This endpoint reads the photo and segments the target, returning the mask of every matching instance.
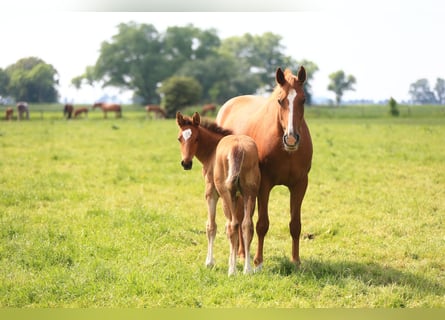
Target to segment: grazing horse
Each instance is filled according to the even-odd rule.
[[[152,114],[153,112],[155,120],[156,119],[158,118],[162,119],[165,119],[167,115],[165,110],[158,105],[147,105],[145,108],[145,109],[147,113],[147,118],[151,112]]]
[[[74,118],[76,118],[82,114],[83,112],[87,118],[88,116],[88,108],[84,107],[79,107],[81,108],[76,108],[74,111]]]
[[[18,102],[16,105],[18,113],[18,120],[22,120],[23,118],[23,114],[26,114],[25,119],[29,120],[29,107],[27,102]]]
[[[192,166],[192,159],[196,156],[203,166],[203,174],[206,182],[205,195],[208,207],[207,233],[208,247],[206,265],[210,267],[214,265],[213,248],[217,227],[215,219],[216,215],[216,206],[219,196],[223,202],[223,210],[227,220],[226,227],[226,233],[230,243],[230,251],[228,275],[236,274],[236,256],[240,241],[239,235],[243,232],[241,240],[245,249],[244,274],[252,273],[250,261],[250,246],[253,236],[253,226],[252,217],[254,212],[256,199],[260,184],[260,177],[258,151],[255,143],[252,138],[244,135],[231,135],[230,131],[222,129],[214,123],[205,122],[201,123],[199,114],[195,113],[192,118],[183,116],[179,111],[175,117],[180,130],[178,139],[181,145],[182,160],[181,164],[185,170],[190,170]],[[239,199],[239,195],[243,196],[243,203]]]
[[[66,115],[67,119],[71,119],[74,108],[72,104],[66,104],[64,105],[64,109],[63,113],[65,117]]]
[[[100,107],[104,113],[104,118],[107,118],[107,114],[109,111],[114,112],[115,112],[116,116],[116,118],[121,117],[122,117],[122,113],[121,106],[122,105],[113,103],[95,102],[92,108],[93,110],[97,107]]]
[[[269,98],[254,96],[240,96],[232,98],[223,105],[218,114],[216,120],[217,124],[232,130],[236,134],[246,134],[254,139],[258,147],[261,173],[261,184],[258,196],[258,220],[256,226],[258,245],[254,261],[256,268],[260,270],[263,264],[263,251],[264,239],[269,227],[268,203],[271,189],[277,185],[286,185],[290,193],[290,221],[289,226],[292,239],[292,262],[299,266],[300,262],[299,249],[299,239],[301,231],[301,206],[308,184],[308,174],[310,170],[313,150],[310,133],[304,118],[304,104],[305,100],[304,85],[306,78],[306,71],[301,65],[296,76],[289,70],[276,69],[276,87]]]
[[[209,112],[212,113],[216,110],[216,106],[213,104],[207,104],[203,106],[201,111],[201,115],[204,116]]]
[[[8,107],[5,111],[5,120],[9,121],[12,120],[13,116],[13,109],[12,107]]]

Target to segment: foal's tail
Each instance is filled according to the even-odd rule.
[[[239,189],[239,178],[241,171],[242,165],[244,160],[245,152],[243,148],[237,145],[233,148],[229,154],[228,159],[228,168],[229,166],[228,175],[226,180],[226,184],[228,188],[235,187],[235,189]]]

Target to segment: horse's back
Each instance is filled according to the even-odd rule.
[[[251,115],[255,113],[259,108],[267,102],[267,98],[259,96],[249,95],[244,95],[232,98],[225,103],[224,104],[219,111],[216,118],[216,123],[221,126],[229,128],[235,132],[233,133],[246,133],[246,127]]]

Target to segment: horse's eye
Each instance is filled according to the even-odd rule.
[[[280,106],[284,106],[283,105],[282,103],[284,102],[280,99],[278,99],[278,104],[279,102]]]

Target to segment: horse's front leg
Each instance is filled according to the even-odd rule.
[[[217,229],[216,218],[216,210],[217,202],[219,197],[212,182],[210,182],[206,177],[206,190],[205,195],[207,203],[208,209],[208,217],[206,227],[206,231],[208,242],[208,247],[206,261],[205,263],[208,268],[213,267],[215,263],[213,252],[214,243],[216,236]]]
[[[307,188],[308,182],[308,177],[304,176],[295,186],[289,188],[291,199],[290,211],[291,219],[289,225],[290,232],[292,239],[292,254],[291,261],[298,266],[301,262],[299,254],[299,246],[301,230],[301,207],[304,196]]]
[[[264,178],[261,182],[261,186],[258,195],[258,218],[256,226],[256,230],[258,239],[258,243],[257,250],[254,260],[255,268],[255,272],[261,271],[263,264],[263,253],[264,239],[267,232],[269,228],[268,207],[268,203],[271,189],[271,187]]]

